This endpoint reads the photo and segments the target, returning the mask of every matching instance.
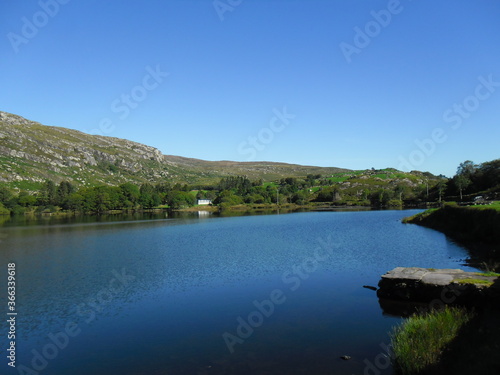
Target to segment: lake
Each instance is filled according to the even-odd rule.
[[[383,350],[389,342],[388,332],[402,319],[383,312],[374,291],[362,286],[376,286],[382,274],[398,266],[469,269],[462,263],[468,252],[450,241],[441,233],[414,225],[402,225],[400,220],[421,210],[402,211],[312,212],[275,215],[216,218],[209,215],[166,218],[164,214],[151,220],[121,221],[87,219],[72,223],[62,221],[7,223],[1,229],[1,271],[3,312],[8,307],[5,298],[7,263],[16,262],[16,370],[7,366],[8,360],[2,355],[2,374],[100,375],[105,374],[378,374],[392,374]],[[6,319],[2,319],[2,344],[6,341]],[[349,355],[351,360],[341,360],[341,355]]]

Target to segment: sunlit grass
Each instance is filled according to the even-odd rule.
[[[493,283],[492,281],[488,280],[479,279],[469,278],[464,278],[466,279],[461,279],[457,281],[456,282],[460,284],[477,284],[488,285],[492,285]]]
[[[480,276],[495,277],[500,277],[500,273],[492,272],[477,272],[479,273],[475,273]]]
[[[420,315],[415,315],[407,319],[400,325],[394,329],[391,335],[391,339],[393,350],[393,358],[395,370],[399,373],[405,375],[419,374],[425,369],[438,363],[446,347],[457,335],[462,326],[472,319],[472,314],[463,308],[447,307],[445,309]]]

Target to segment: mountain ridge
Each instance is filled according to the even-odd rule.
[[[278,162],[240,162],[227,160],[212,161],[173,155],[165,155],[157,148],[121,138],[87,134],[77,130],[56,126],[48,126],[12,113],[0,111],[0,182],[19,188],[33,188],[48,179],[58,182],[65,180],[80,185],[94,186],[99,184],[116,185],[126,182],[141,183],[167,180],[174,183],[205,184],[213,184],[221,178],[229,176],[244,175],[253,180],[271,181],[290,176],[305,176],[309,174],[330,174],[351,171],[345,168],[308,166]]]

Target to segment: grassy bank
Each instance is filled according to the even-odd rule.
[[[463,207],[452,204],[445,204],[442,208],[436,209],[430,209],[414,216],[403,219],[403,223],[412,223],[432,228],[443,232],[457,239],[479,241],[496,245],[500,245],[500,205],[497,201],[495,204],[487,206],[471,206]]]
[[[457,337],[460,330],[467,322],[471,320],[472,315],[464,309],[448,307],[440,311],[435,311],[420,315],[415,315],[405,320],[401,325],[396,327],[391,336],[391,341],[393,349],[393,357],[394,367],[397,373],[404,375],[422,374],[429,371],[429,369],[438,365],[447,346]]]
[[[449,236],[453,239],[464,244],[470,251],[474,263],[486,263],[491,265],[490,268],[498,269],[500,264],[500,202],[495,202],[494,204],[486,206],[471,206],[463,207],[449,203],[438,209],[430,209],[414,216],[403,219],[403,223],[410,223],[425,226],[442,232]]]
[[[421,375],[446,374],[463,375],[467,374],[482,375],[496,374],[500,373],[500,359],[498,355],[500,344],[498,340],[500,333],[500,315],[498,311],[492,310],[486,310],[473,313],[462,308],[448,308],[442,310],[414,316],[407,319],[399,326],[395,328],[391,336],[393,349],[393,362],[396,373],[403,375]]]
[[[393,331],[393,339],[395,368],[398,373],[406,375],[421,374],[485,374],[500,373],[500,361],[497,354],[500,349],[500,314],[497,309],[486,309],[473,316],[464,309],[448,309],[411,317]],[[455,204],[446,204],[441,208],[427,210],[419,214],[403,219],[403,223],[412,223],[438,230],[467,246],[471,255],[470,263],[476,266],[499,270],[500,260],[500,203],[496,201],[493,205],[461,207]]]

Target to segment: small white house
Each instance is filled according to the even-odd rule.
[[[210,205],[212,204],[212,200],[208,199],[198,199],[197,201],[197,205]]]

